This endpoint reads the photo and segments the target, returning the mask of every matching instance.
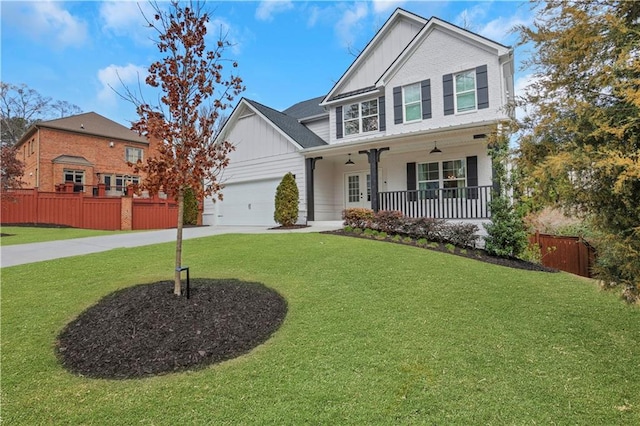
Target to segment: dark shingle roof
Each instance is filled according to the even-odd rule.
[[[143,143],[148,144],[147,139],[126,127],[94,112],[90,112],[63,118],[35,123],[35,127],[56,129],[99,136],[121,140]]]
[[[322,101],[324,99],[324,95],[319,97],[296,103],[292,106],[284,110],[283,113],[287,115],[295,118],[299,120],[325,114],[327,114],[327,112],[324,108],[319,105]]]
[[[302,147],[307,148],[326,145],[326,142],[310,130],[299,122],[297,118],[285,114],[263,105],[257,102],[244,98],[249,103],[268,119]]]

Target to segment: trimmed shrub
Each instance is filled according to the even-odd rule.
[[[344,221],[344,226],[349,226],[353,228],[359,228],[361,229],[372,228],[373,218],[374,220],[374,214],[373,210],[364,208],[351,208],[343,210],[342,214],[342,218]]]
[[[459,247],[470,247],[475,248],[478,237],[476,233],[480,230],[477,225],[469,223],[455,223],[449,224],[443,229],[445,235],[443,239],[449,243]]]
[[[291,226],[295,224],[298,218],[299,210],[298,204],[299,200],[299,192],[293,174],[289,172],[283,178],[276,191],[275,200],[275,204],[274,221],[283,226]]]
[[[422,240],[440,243],[449,243],[461,247],[475,247],[479,237],[476,233],[479,229],[477,225],[465,223],[449,223],[442,219],[424,218],[413,218],[405,217],[400,211],[380,211],[376,213],[369,209],[357,208],[343,210],[343,216],[345,229],[364,229],[366,235],[375,235],[372,231],[386,234],[399,235],[416,240]]]
[[[192,188],[187,188],[184,192],[184,199],[183,222],[184,225],[197,225],[198,213],[198,201]]]
[[[417,239],[424,238],[430,241],[439,242],[445,242],[445,229],[447,225],[446,221],[442,219],[426,218],[416,218],[414,219],[409,219],[405,225],[406,234]]]
[[[374,214],[374,221],[371,225],[376,229],[383,232],[390,233],[398,233],[402,231],[403,225],[407,219],[402,212],[398,211],[379,211]]]
[[[485,248],[487,252],[493,255],[504,257],[520,257],[527,247],[528,243],[527,233],[521,215],[515,210],[506,196],[496,196],[490,203],[492,218],[492,222],[484,225],[488,235],[485,238]]]

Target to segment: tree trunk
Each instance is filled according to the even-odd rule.
[[[175,275],[174,284],[174,294],[180,296],[181,294],[181,266],[182,251],[183,229],[184,198],[184,189],[180,188],[178,192],[177,202],[178,204],[177,232],[176,241]]]

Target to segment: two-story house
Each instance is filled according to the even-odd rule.
[[[226,225],[273,225],[275,190],[284,174],[290,171],[295,175],[300,195],[300,222],[340,220],[343,208],[357,207],[402,211],[407,215],[479,222],[489,220],[488,203],[493,182],[492,165],[487,146],[487,135],[509,117],[508,108],[513,99],[514,62],[513,49],[434,17],[426,19],[398,8],[325,96],[301,102],[281,112],[247,99],[241,99],[219,135],[236,146],[224,175],[224,202],[205,202],[204,223]]]
[[[93,112],[90,112],[54,120],[39,122],[31,126],[17,143],[17,158],[25,164],[23,179],[25,188],[36,187],[41,191],[55,191],[65,185],[72,184],[74,192],[97,193],[98,184],[104,184],[105,195],[122,195],[128,183],[140,183],[141,176],[132,174],[132,169],[127,163],[145,159],[149,151],[149,143],[146,139],[124,126]]]

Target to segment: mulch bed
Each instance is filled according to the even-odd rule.
[[[200,368],[245,354],[268,339],[281,326],[287,311],[286,301],[277,292],[260,284],[235,280],[191,279],[190,299],[173,295],[173,281],[164,281],[127,288],[108,295],[67,325],[58,337],[56,352],[64,367],[76,374],[96,378],[121,379],[137,378]]]
[[[346,232],[343,230],[336,230],[332,231],[325,231],[321,233],[369,239],[384,241],[399,244],[409,245],[456,255],[484,262],[513,268],[533,271],[550,272],[560,272],[556,269],[546,267],[542,265],[513,258],[498,257],[489,255],[486,251],[478,249],[453,247],[441,243],[437,244],[433,243],[426,246],[422,245],[418,245],[416,241],[406,242],[402,240],[398,241],[389,236],[383,239],[362,234],[358,234],[351,232]]]

